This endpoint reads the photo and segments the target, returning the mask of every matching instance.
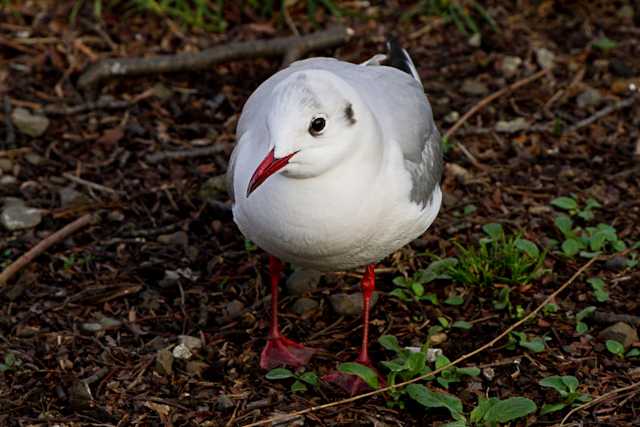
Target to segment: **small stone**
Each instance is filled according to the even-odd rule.
[[[515,133],[526,129],[529,127],[529,123],[523,117],[519,117],[509,121],[498,121],[495,126],[496,132],[505,133]]]
[[[17,184],[17,180],[14,176],[8,175],[4,175],[0,177],[0,186],[6,187]]]
[[[25,160],[29,163],[34,166],[40,166],[46,163],[46,159],[42,156],[36,153],[29,153],[25,156]]]
[[[190,359],[193,355],[193,354],[189,348],[184,344],[179,344],[173,349],[172,353],[173,357],[177,359],[182,359],[186,360]]]
[[[482,42],[482,38],[480,33],[475,33],[470,37],[469,37],[468,41],[467,41],[470,46],[475,47],[480,47]]]
[[[429,342],[433,345],[439,345],[445,342],[448,338],[447,334],[443,332],[441,332],[430,336],[429,338]]]
[[[162,375],[172,375],[173,356],[171,352],[167,349],[159,350],[156,356],[156,371]]]
[[[234,404],[233,400],[226,395],[222,394],[224,395],[219,396],[216,402],[216,408],[219,410],[228,410],[234,408]]]
[[[172,97],[173,96],[173,92],[172,90],[161,83],[158,83],[152,87],[151,92],[154,96],[158,98],[162,101],[164,101]]]
[[[0,221],[6,229],[11,230],[27,229],[35,227],[41,222],[42,218],[41,210],[24,206],[15,205],[4,207],[0,216]]]
[[[361,292],[351,294],[341,293],[330,295],[329,299],[333,309],[338,315],[355,316],[362,314],[363,306],[363,297]],[[370,307],[374,307],[378,298],[378,292],[374,292],[372,296]]]
[[[461,88],[461,92],[470,95],[474,95],[479,96],[488,94],[489,90],[487,86],[483,83],[479,81],[467,79],[463,83]]]
[[[169,245],[182,246],[188,246],[189,240],[187,233],[183,231],[178,231],[174,233],[161,235],[157,237],[157,242]]]
[[[624,347],[626,351],[634,342],[638,341],[638,334],[635,328],[624,322],[618,322],[603,330],[597,335],[602,341],[613,340],[620,342]]]
[[[3,205],[4,207],[17,206],[26,206],[26,202],[23,200],[19,198],[13,197],[7,197],[3,199]]]
[[[298,268],[288,278],[286,282],[286,287],[289,294],[295,296],[300,296],[308,292],[317,288],[323,273],[310,269]]]
[[[619,271],[624,270],[627,266],[628,259],[626,257],[620,256],[614,256],[606,261],[605,263],[605,267],[610,270],[615,271]]]
[[[536,215],[546,214],[554,212],[552,211],[554,210],[550,207],[545,205],[533,205],[528,208],[529,213]]]
[[[201,199],[205,201],[216,201],[221,199],[224,194],[225,198],[227,193],[226,184],[226,175],[217,175],[206,180],[201,186],[198,194]]]
[[[577,96],[576,101],[578,107],[582,108],[586,108],[596,106],[601,103],[603,98],[599,90],[592,88],[586,90]]]
[[[48,118],[44,116],[33,114],[29,111],[23,108],[16,108],[12,113],[11,117],[14,124],[20,132],[33,137],[38,137],[44,134],[50,123]]]
[[[194,375],[201,377],[205,370],[209,368],[209,366],[207,363],[200,361],[195,360],[193,361],[188,361],[186,365],[186,371],[191,374]]]
[[[487,367],[482,369],[482,374],[486,380],[487,379],[489,381],[493,380],[493,379],[495,376],[495,371],[494,369],[490,367]]]
[[[93,322],[89,322],[85,323],[82,323],[80,326],[81,329],[86,332],[90,332],[93,333],[98,332],[103,330],[103,326],[99,323]]]
[[[507,77],[512,77],[517,73],[519,68],[522,63],[522,58],[515,56],[504,56],[500,63],[499,68],[503,75]]]
[[[180,335],[178,336],[180,344],[184,344],[189,350],[193,350],[202,348],[202,342],[200,338],[186,335]]]
[[[180,278],[181,276],[178,271],[170,270],[165,270],[165,274],[164,278],[159,281],[158,285],[163,288],[167,288],[176,284]]]
[[[304,297],[302,297],[295,301],[291,309],[297,314],[302,316],[303,315],[313,311],[319,306],[319,303],[313,299]]]
[[[239,317],[243,314],[245,306],[241,301],[237,300],[233,300],[228,303],[222,311],[222,315],[215,318],[215,320],[218,325],[221,325],[229,322]]]
[[[0,170],[4,173],[11,173],[13,170],[13,163],[10,159],[6,158],[0,158]]]
[[[553,68],[555,59],[555,54],[551,51],[545,48],[536,48],[535,53],[536,59],[538,63],[542,68],[546,69]]]
[[[63,188],[59,190],[60,203],[61,207],[68,207],[81,204],[88,199],[81,193],[73,188],[69,186]]]
[[[444,121],[447,123],[452,124],[458,121],[460,115],[457,111],[453,110],[444,117]]]
[[[117,222],[121,222],[124,221],[125,217],[124,213],[122,211],[116,210],[112,210],[114,211],[110,211],[107,215],[107,219],[111,221]]]
[[[455,163],[447,162],[445,166],[447,173],[456,178],[460,183],[464,185],[472,179],[472,173],[465,168]]]

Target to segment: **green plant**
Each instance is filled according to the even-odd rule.
[[[489,286],[496,283],[513,284],[524,284],[539,277],[547,271],[543,267],[546,251],[541,252],[536,244],[517,235],[506,237],[501,224],[491,223],[482,227],[486,237],[480,239],[479,246],[466,248],[456,243],[458,258],[448,258],[439,262],[448,261],[441,265],[439,270],[441,277],[449,278],[456,282],[463,284]]]
[[[265,376],[268,380],[280,380],[294,378],[295,380],[290,387],[291,392],[303,392],[308,390],[307,384],[314,387],[318,386],[318,376],[313,372],[295,373],[285,368],[276,368],[269,371]]]
[[[355,375],[359,377],[373,389],[379,388],[379,382],[377,373],[371,368],[365,365],[355,362],[348,362],[342,363],[338,366],[338,371],[349,374]]]
[[[604,36],[592,42],[592,46],[596,48],[605,52],[605,53],[617,47],[617,42],[608,38],[608,37]]]
[[[537,337],[529,338],[526,333],[520,332],[515,331],[511,334],[517,338],[517,342],[519,346],[531,351],[535,353],[539,353],[544,351],[545,347],[545,342],[550,338],[546,337]]]
[[[460,382],[464,376],[477,377],[480,373],[480,369],[476,367],[457,368],[456,366],[452,366],[442,371],[436,379],[437,382],[443,387],[448,389],[450,384]],[[443,355],[438,355],[436,358],[435,364],[436,370],[450,364],[450,360]]]
[[[583,229],[580,227],[575,227],[572,219],[565,215],[560,215],[555,218],[554,224],[562,234],[564,239],[561,246],[562,253],[568,257],[572,257],[579,253],[581,257],[590,258],[600,255],[603,252],[617,252],[626,249],[626,245],[623,240],[618,238],[616,229],[609,225],[601,223],[596,227],[587,227]]]
[[[429,16],[438,16],[442,17],[445,23],[453,23],[460,32],[466,35],[480,33],[480,23],[488,24],[493,31],[497,33],[497,26],[495,21],[484,7],[480,3],[473,0],[423,0],[418,3],[408,12],[401,18],[408,19],[418,14],[423,14]]]
[[[623,344],[615,340],[606,340],[605,344],[608,351],[613,354],[621,358],[624,358],[624,348]]]
[[[552,205],[568,212],[569,216],[577,216],[587,221],[594,219],[593,209],[602,208],[601,204],[592,198],[588,198],[584,207],[580,207],[575,196],[571,195],[572,196],[563,196],[555,198],[551,202]]]
[[[526,416],[536,411],[537,407],[535,403],[528,398],[520,397],[512,397],[502,400],[495,398],[486,398],[480,397],[479,403],[472,411],[470,415],[470,421],[477,425],[483,425],[496,426],[500,423],[506,423]]]
[[[583,320],[591,316],[595,311],[597,307],[590,306],[583,309],[577,313],[575,317],[576,321],[576,332],[580,335],[586,333],[589,329],[587,324]]]
[[[597,277],[592,277],[586,281],[591,285],[595,299],[599,302],[604,302],[608,301],[609,297],[609,293],[606,291],[606,287],[605,283],[601,278]]]
[[[425,293],[425,285],[437,279],[447,279],[450,277],[445,272],[448,268],[450,264],[458,262],[455,259],[448,258],[432,262],[427,268],[416,272],[410,277],[401,276],[394,278],[393,282],[397,287],[388,294],[404,301],[428,301],[435,305],[439,304],[436,293]]]
[[[22,361],[16,357],[15,353],[7,352],[4,356],[4,362],[0,364],[0,372],[5,372],[9,371],[14,370],[22,365]]]
[[[573,376],[550,376],[539,381],[539,385],[546,387],[555,389],[560,395],[561,401],[556,403],[544,404],[539,415],[543,415],[561,410],[568,406],[572,405],[576,402],[583,403],[591,400],[591,397],[587,394],[577,391],[579,384],[578,380]]]

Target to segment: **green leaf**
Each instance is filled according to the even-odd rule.
[[[576,315],[576,320],[579,321],[589,317],[595,312],[596,308],[595,306],[589,306],[579,311]]]
[[[543,339],[538,337],[528,341],[520,341],[520,346],[521,346],[528,349],[535,353],[539,353],[544,351],[545,347],[545,343]]]
[[[421,371],[425,368],[426,364],[426,354],[422,352],[413,352],[409,354],[409,355],[405,363],[406,368],[413,373],[417,373]]]
[[[622,251],[626,249],[626,245],[624,241],[620,240],[616,240],[618,241],[613,242],[612,246],[614,251],[618,252]]]
[[[494,240],[499,240],[503,235],[503,229],[501,225],[502,224],[494,223],[490,223],[489,224],[485,224],[482,228],[485,233]]]
[[[463,210],[463,215],[465,216],[469,215],[473,213],[477,210],[477,207],[475,205],[471,204],[467,205],[466,205]]]
[[[300,380],[305,382],[310,385],[316,386],[318,383],[318,375],[313,372],[306,372],[299,376]]]
[[[420,283],[416,282],[412,282],[414,283],[411,283],[411,288],[412,292],[418,297],[421,297],[424,293],[424,286]]]
[[[393,279],[393,283],[397,286],[405,287],[409,287],[412,282],[412,280],[407,278],[403,276],[398,276]]]
[[[570,257],[574,256],[583,248],[583,244],[577,239],[570,238],[564,241],[561,246],[562,250],[564,254]]]
[[[404,351],[403,350],[400,346],[396,337],[392,335],[382,335],[378,340],[379,343],[386,349],[392,351],[396,353],[401,353]]]
[[[604,302],[609,299],[609,295],[605,288],[605,282],[599,277],[588,278],[587,282],[592,285],[591,286],[594,292],[595,299],[599,302]]]
[[[296,380],[291,386],[291,388],[290,388],[293,393],[307,391],[308,388],[307,387],[304,383],[298,380]]]
[[[439,353],[436,357],[435,365],[436,369],[439,369],[444,367],[450,364],[451,363],[449,359],[445,356]]]
[[[579,384],[578,380],[573,376],[560,376],[556,375],[547,377],[539,381],[539,385],[546,387],[552,388],[559,392],[563,398],[569,393],[572,393],[576,391]]]
[[[381,361],[382,365],[384,366],[392,372],[401,372],[406,370],[404,364],[401,364],[396,361]]]
[[[476,367],[466,367],[464,368],[458,368],[456,369],[459,374],[474,377],[476,377],[480,375],[480,369]]]
[[[535,403],[531,400],[523,397],[512,397],[505,400],[498,401],[496,404],[489,408],[483,418],[486,421],[490,423],[505,423],[528,415],[536,411],[537,407]]]
[[[590,249],[593,251],[600,251],[603,247],[604,244],[606,240],[606,236],[604,233],[600,232],[596,232],[591,238],[589,244],[590,242]]]
[[[458,306],[463,304],[464,303],[464,299],[462,296],[458,295],[451,295],[443,302],[446,304],[454,306]]]
[[[432,304],[434,305],[438,305],[439,304],[437,296],[435,293],[428,293],[419,298],[421,302],[422,301],[428,301]]]
[[[532,258],[537,259],[539,256],[539,250],[536,244],[526,239],[518,238],[515,242],[516,247],[525,253]]]
[[[567,405],[563,403],[553,403],[551,404],[544,404],[542,408],[541,407],[540,416],[544,415],[558,411],[564,409]]]
[[[627,352],[626,357],[636,357],[640,356],[640,348],[634,348]]]
[[[394,288],[389,294],[389,295],[397,298],[403,301],[408,301],[412,300],[411,296],[403,289],[399,288]]]
[[[451,325],[453,329],[454,328],[465,330],[469,330],[472,328],[472,324],[466,321],[462,320],[457,320],[459,321],[456,321]]]
[[[499,402],[499,399],[495,398],[490,398],[486,399],[480,396],[478,404],[471,412],[470,417],[470,421],[475,424],[480,424],[483,420],[485,416],[489,409]]]
[[[581,335],[587,332],[588,330],[589,329],[587,324],[581,321],[580,321],[576,323],[576,332],[580,335]]]
[[[594,41],[592,45],[596,48],[606,52],[617,47],[617,42],[605,36],[604,36],[595,41]]]
[[[406,387],[407,392],[412,399],[424,406],[428,408],[438,408],[442,407],[448,409],[454,419],[461,419],[463,407],[461,401],[456,397],[447,393],[435,392],[420,384],[411,384]]]
[[[554,223],[564,236],[567,237],[571,236],[572,234],[573,221],[569,217],[565,215],[560,215],[555,218]]]
[[[605,344],[608,351],[615,355],[619,355],[620,356],[624,354],[624,348],[623,344],[615,340],[606,340]]]
[[[267,379],[272,380],[276,380],[290,378],[294,376],[293,371],[292,373],[289,369],[283,368],[277,368],[270,370],[265,376]]]
[[[379,387],[379,383],[378,378],[376,372],[372,369],[364,365],[358,363],[352,362],[348,362],[338,365],[338,371],[345,373],[352,374],[358,376],[372,388],[376,389]]]
[[[566,197],[562,196],[563,197],[558,197],[552,200],[551,203],[552,205],[565,210],[576,210],[577,208],[577,203],[575,199],[570,197]]]

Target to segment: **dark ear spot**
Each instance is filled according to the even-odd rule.
[[[349,103],[345,108],[344,113],[345,111],[345,116],[350,125],[352,125],[356,123],[356,118],[355,120],[353,108],[351,103]]]

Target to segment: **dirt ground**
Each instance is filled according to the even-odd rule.
[[[244,239],[233,222],[223,180],[239,114],[250,92],[279,68],[283,57],[262,57],[223,63],[198,71],[110,78],[87,90],[77,83],[88,66],[103,59],[192,52],[232,42],[290,36],[293,30],[278,13],[264,15],[241,2],[225,2],[223,33],[194,28],[167,17],[105,5],[97,18],[91,0],[74,9],[75,2],[0,2],[0,193],[3,215],[20,215],[21,226],[0,225],[0,271],[57,230],[89,213],[91,222],[48,249],[0,287],[0,426],[244,425],[346,397],[327,383],[294,394],[290,381],[269,381],[257,363],[268,332],[267,256]],[[546,68],[539,77],[486,103],[446,140],[444,203],[437,220],[424,236],[382,262],[376,279],[380,297],[372,312],[371,355],[376,360],[390,360],[393,356],[375,341],[382,335],[395,335],[402,346],[421,346],[438,317],[472,323],[472,329],[445,329],[438,346],[451,361],[485,344],[538,305],[589,260],[581,255],[568,256],[551,241],[564,239],[553,221],[564,209],[550,204],[556,197],[573,195],[580,208],[591,198],[598,202],[591,219],[569,211],[576,225],[610,224],[628,251],[616,256],[611,248],[555,299],[557,311],[544,311],[518,329],[531,337],[545,337],[544,351],[534,352],[505,340],[461,363],[482,368],[482,374],[450,385],[447,391],[461,400],[467,416],[480,397],[527,397],[538,405],[560,401],[557,393],[538,384],[542,377],[573,374],[580,382],[579,390],[595,398],[627,386],[572,416],[565,425],[640,426],[640,360],[631,350],[639,348],[640,276],[633,247],[640,239],[640,101],[634,87],[640,88],[640,6],[634,1],[481,1],[496,27],[466,2],[481,37],[462,32],[447,16],[409,15],[413,2],[392,1],[340,2],[341,18],[320,5],[312,21],[302,1],[287,10],[297,30],[305,35],[341,22],[356,33],[340,47],[312,52],[358,63],[383,50],[386,37],[393,32],[415,60],[442,134],[483,99]],[[549,272],[524,284],[473,286],[442,278],[424,285],[441,303],[402,301],[390,295],[396,276],[411,276],[438,257],[459,256],[461,248],[477,246],[486,223],[496,223],[548,250],[543,266]],[[316,305],[300,315],[292,309],[298,298],[283,291],[281,320],[287,336],[324,349],[307,368],[320,376],[355,358],[360,340],[360,317],[337,314],[329,299],[332,294],[357,292],[358,271],[326,275],[306,296]],[[448,412],[407,401],[405,408],[389,405],[388,394],[378,395],[310,413],[288,425],[443,425],[452,420]],[[622,318],[630,327],[625,357],[611,353],[601,332]],[[511,425],[555,425],[568,413],[569,407],[550,414],[532,413]],[[576,312],[595,306],[585,334],[576,331]],[[495,294],[510,286],[510,309],[496,309]],[[600,302],[589,279],[602,278],[610,298]],[[463,305],[442,304],[453,293],[464,297]],[[192,355],[175,355],[180,342]],[[424,383],[434,390],[446,391],[436,382]]]

